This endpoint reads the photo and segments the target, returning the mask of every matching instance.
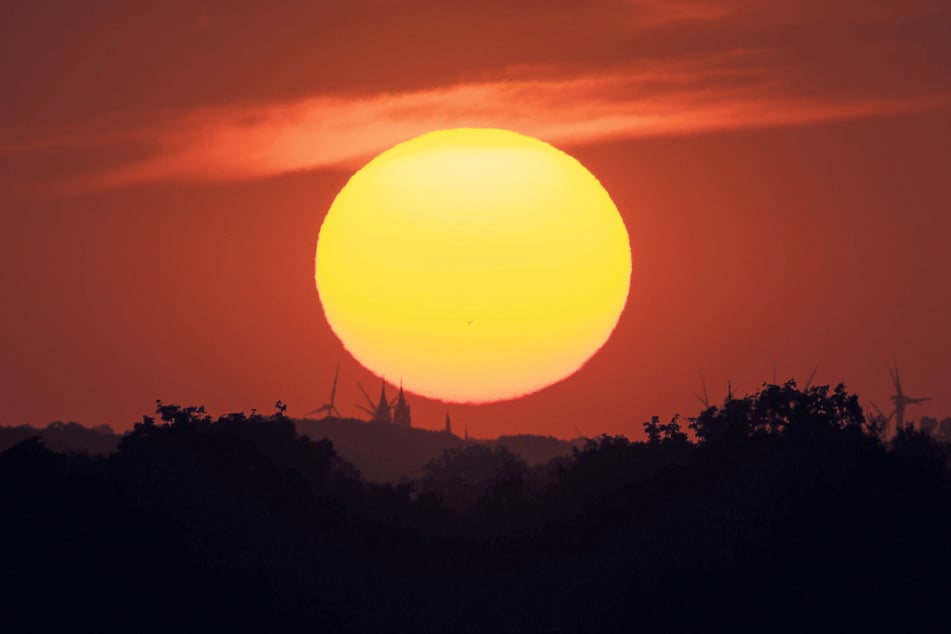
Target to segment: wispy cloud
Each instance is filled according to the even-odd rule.
[[[182,115],[140,134],[152,151],[146,157],[95,179],[99,185],[113,186],[163,180],[210,181],[255,178],[296,171],[336,166],[355,166],[387,147],[431,130],[458,127],[495,127],[515,130],[565,146],[625,138],[689,134],[757,127],[784,126],[881,115],[948,105],[947,97],[894,99],[884,98],[825,101],[784,95],[783,86],[763,73],[721,61],[701,66],[689,61],[659,63],[650,68],[620,70],[610,74],[454,84],[430,89],[359,96],[321,96],[280,103],[253,104],[204,109]],[[731,57],[746,56],[750,53],[732,53]]]
[[[114,18],[123,29],[79,9],[68,14],[74,38],[29,36],[46,21],[43,12],[18,11],[0,39],[15,54],[2,83],[13,98],[0,101],[0,154],[6,183],[20,183],[24,174],[45,182],[84,168],[83,185],[110,186],[162,180],[234,180],[357,163],[395,143],[433,129],[461,126],[492,126],[516,129],[565,146],[615,139],[809,123],[889,114],[947,105],[950,9],[934,0],[891,2],[800,0],[601,0],[581,4],[573,0],[487,0],[478,4],[417,0],[397,5],[389,0],[355,0],[343,3],[298,3],[282,12],[227,6],[197,14],[191,2],[163,2],[154,15],[117,6]]]

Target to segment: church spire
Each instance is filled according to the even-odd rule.
[[[447,410],[445,418],[445,428],[444,430],[446,434],[452,435],[452,430],[450,416]]]
[[[409,427],[411,426],[411,420],[410,407],[406,401],[403,388],[401,381],[398,397],[394,410],[393,417],[393,423],[399,425]]]
[[[386,397],[385,390],[385,382],[384,380],[381,390],[380,399],[376,407],[373,419],[374,422],[383,423],[391,423],[392,419],[389,402]]]

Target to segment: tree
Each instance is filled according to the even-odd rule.
[[[874,428],[866,420],[857,396],[847,393],[844,384],[839,384],[831,392],[828,386],[813,387],[803,391],[798,389],[794,380],[782,385],[769,385],[759,392],[742,398],[728,398],[721,407],[711,407],[690,420],[689,428],[693,431],[701,444],[710,445],[739,442],[750,437],[767,434],[781,434],[793,437],[809,437],[837,432],[854,433],[874,433]]]
[[[446,449],[442,455],[424,466],[424,475],[421,482],[422,491],[437,495],[448,508],[457,511],[472,511],[479,501],[488,496],[499,502],[503,501],[507,504],[518,496],[524,482],[527,466],[521,458],[502,446],[490,447],[479,443]]]
[[[679,414],[673,416],[669,422],[665,424],[660,424],[660,420],[658,416],[653,416],[650,421],[642,423],[648,439],[648,445],[659,445],[663,443],[673,443],[682,444],[689,443],[686,433],[682,432],[679,422],[680,418]]]

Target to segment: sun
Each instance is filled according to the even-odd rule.
[[[320,229],[316,252],[316,285],[328,323],[348,351],[365,367],[392,383],[402,381],[410,392],[445,401],[477,403],[509,399],[535,392],[574,373],[603,346],[614,329],[627,300],[631,271],[631,255],[627,230],[613,201],[597,179],[577,160],[546,142],[507,130],[466,128],[430,132],[384,151],[354,174],[336,197]]]

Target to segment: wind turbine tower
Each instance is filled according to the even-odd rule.
[[[325,412],[327,417],[335,416],[338,417],[343,417],[334,405],[335,395],[338,379],[340,362],[337,363],[329,402],[316,409],[304,414],[307,416],[318,413]]]

